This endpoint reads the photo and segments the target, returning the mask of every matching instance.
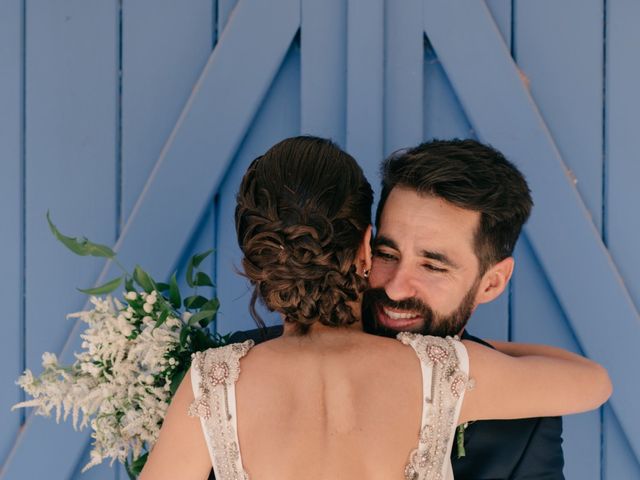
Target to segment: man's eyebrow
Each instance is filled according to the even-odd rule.
[[[379,235],[374,238],[373,245],[374,247],[385,246],[391,248],[395,250],[399,250],[396,242],[389,238],[383,235]]]
[[[455,263],[448,257],[445,254],[438,252],[423,250],[420,253],[421,256],[428,259],[437,261],[442,264],[456,269],[460,267]]]

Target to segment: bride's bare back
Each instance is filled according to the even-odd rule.
[[[422,411],[422,385],[420,363],[414,351],[396,340],[375,337],[358,332],[346,333],[343,329],[316,337],[285,337],[256,346],[241,361],[242,373],[236,385],[238,430],[243,466],[252,478],[269,479],[336,479],[340,478],[401,479],[411,451],[417,447]]]

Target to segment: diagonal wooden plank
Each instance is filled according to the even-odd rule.
[[[638,397],[640,390],[635,374],[628,364],[640,342],[640,318],[626,288],[583,203],[542,118],[519,74],[484,2],[451,2],[443,0],[425,0],[424,27],[465,110],[481,139],[494,145],[516,162],[525,174],[532,188],[536,207],[527,227],[527,234],[584,351],[607,367],[615,385],[615,392],[610,402],[618,417],[622,419],[621,425],[636,456],[640,457],[640,424],[637,411],[630,400]]]
[[[120,259],[128,267],[135,261],[142,264],[159,278],[168,276],[193,229],[217,187],[276,73],[300,24],[299,0],[274,0],[268,3],[257,0],[242,0],[236,7],[225,30],[194,88],[116,244]],[[13,448],[0,473],[0,478],[15,478],[15,471],[23,475],[38,464],[38,471],[47,467],[41,462],[33,462],[32,455],[43,447],[37,445],[42,431],[51,428],[51,421],[35,421],[32,414],[17,437]],[[72,469],[85,444],[85,435],[79,434],[65,440],[64,453]],[[79,324],[75,325],[61,354],[62,361],[73,361],[73,352],[79,349]],[[176,211],[172,199],[176,195],[182,196],[180,204],[193,206],[187,211]],[[96,283],[102,282],[109,274],[112,266],[108,262]],[[49,470],[50,478],[63,480],[57,472]],[[26,473],[26,478],[40,478],[40,476]],[[59,426],[55,432],[65,430]]]

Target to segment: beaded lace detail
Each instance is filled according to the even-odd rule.
[[[192,360],[193,385],[195,398],[188,411],[189,416],[200,418],[208,445],[217,480],[249,480],[249,476],[243,469],[237,435],[237,421],[235,403],[235,385],[240,373],[240,360],[255,343],[251,340],[242,343],[238,343],[195,353]]]
[[[468,367],[466,363],[461,367],[454,343],[459,341],[450,337],[442,338],[409,333],[400,333],[397,338],[404,344],[412,347],[421,361],[424,381],[424,372],[430,372],[431,379],[430,387],[423,385],[424,400],[422,422],[417,448],[411,452],[409,461],[405,468],[404,476],[406,480],[441,480],[454,477],[446,477],[453,437],[464,391],[470,383],[466,371]]]

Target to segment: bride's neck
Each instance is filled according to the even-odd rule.
[[[337,327],[324,325],[320,322],[316,322],[310,326],[309,331],[303,336],[310,338],[327,337],[337,335],[343,335],[346,333],[362,333],[362,325],[360,319],[351,325]],[[300,337],[296,324],[292,322],[288,322],[284,322],[283,336]]]

